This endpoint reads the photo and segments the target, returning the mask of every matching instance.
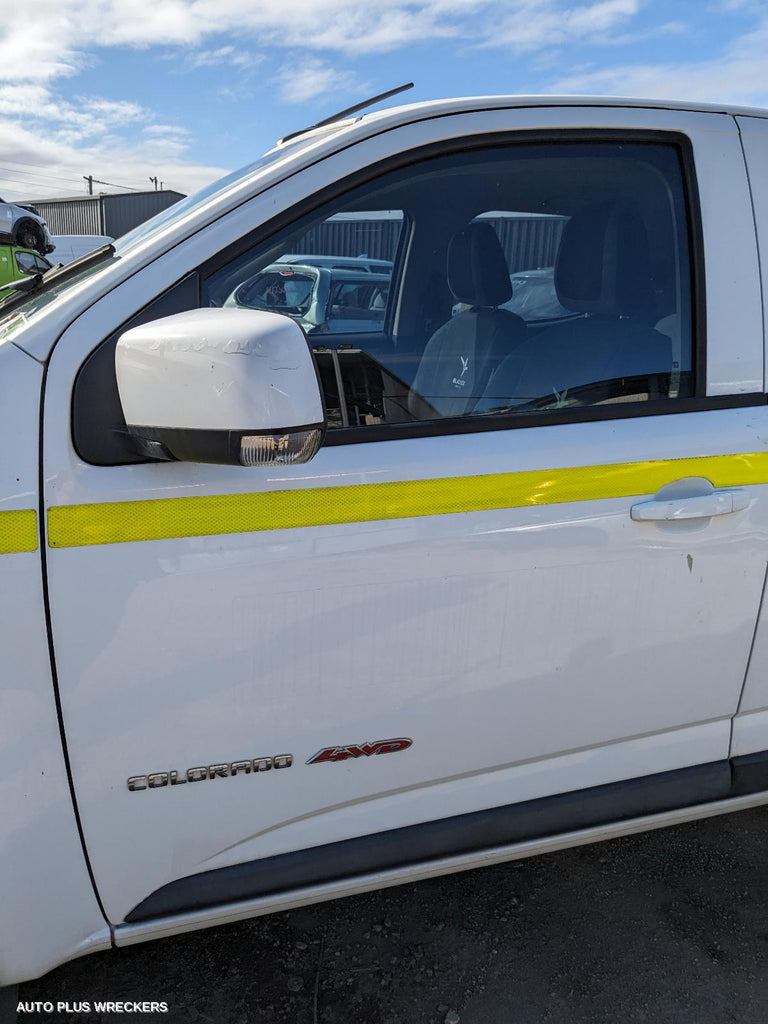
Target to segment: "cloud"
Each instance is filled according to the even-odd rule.
[[[239,49],[231,45],[226,45],[215,49],[196,50],[186,56],[186,63],[189,68],[194,70],[199,68],[223,65],[232,68],[245,68],[250,67],[261,62],[261,57]]]
[[[19,122],[0,120],[0,153],[14,154],[0,161],[4,183],[0,194],[5,198],[43,198],[47,196],[85,193],[84,175],[90,174],[101,180],[140,189],[151,189],[149,174],[162,174],[166,187],[188,194],[226,173],[227,168],[191,161],[186,156],[186,141],[173,126],[149,125],[135,140],[113,135],[103,138],[97,135],[85,139],[77,132],[68,137],[65,130],[53,138]]]
[[[280,97],[284,102],[294,104],[304,102],[332,92],[347,93],[357,89],[358,94],[363,87],[359,86],[353,74],[339,71],[317,60],[304,60],[300,63],[294,62],[284,68],[278,77]]]
[[[526,48],[550,45],[553,33],[560,39],[582,39],[609,31],[636,15],[642,0],[594,0],[577,4],[554,0],[377,0],[377,4],[361,4],[359,0],[313,0],[296,10],[270,0],[134,0],[35,0],[35,31],[22,19],[6,19],[0,28],[0,51],[5,55],[0,70],[0,81],[47,81],[77,72],[89,58],[91,49],[115,46],[140,47],[163,46],[195,48],[187,59],[193,68],[228,61],[244,67],[253,59],[246,49],[228,44],[216,46],[214,42],[227,34],[260,46],[357,55],[387,52],[411,43],[445,38]]]
[[[60,100],[49,87],[39,84],[0,85],[0,155],[3,198],[41,198],[45,196],[85,192],[84,175],[136,188],[151,188],[147,175],[161,169],[167,186],[183,192],[194,191],[226,172],[224,167],[191,162],[186,158],[189,136],[185,129],[153,120],[152,112],[135,103],[80,95],[71,103]]]
[[[589,4],[575,5],[558,3],[554,0],[516,0],[511,11],[499,20],[493,31],[484,42],[485,46],[508,47],[517,52],[526,52],[557,47],[566,42],[571,44],[588,42],[603,43],[615,41],[611,35],[614,29],[626,25],[640,10],[640,0],[602,0]]]
[[[638,64],[607,67],[598,70],[586,69],[569,73],[550,83],[548,93],[596,93],[655,98],[676,98],[712,102],[725,102],[759,105],[768,105],[768,83],[765,76],[766,54],[768,50],[768,17],[764,17],[755,30],[731,42],[719,57],[702,61],[658,64]]]

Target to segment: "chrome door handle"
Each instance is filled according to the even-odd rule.
[[[671,521],[713,517],[727,514],[747,508],[750,501],[750,495],[745,489],[732,489],[714,490],[711,494],[668,500],[653,500],[637,503],[631,507],[631,518],[636,521]]]

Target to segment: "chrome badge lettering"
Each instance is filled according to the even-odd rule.
[[[330,762],[334,763],[354,758],[367,757],[375,755],[398,752],[408,749],[412,744],[412,740],[408,738],[391,739],[344,746],[328,747],[322,749],[305,763],[310,764]]]
[[[293,763],[293,754],[282,754],[271,757],[259,757],[248,760],[189,768],[183,774],[176,771],[160,772],[130,777],[127,781],[127,789],[132,792],[150,789],[155,789],[209,780],[229,778],[239,775],[254,774],[291,767]]]

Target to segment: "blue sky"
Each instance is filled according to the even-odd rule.
[[[149,177],[156,175],[169,187],[188,193],[261,154],[279,137],[368,96],[412,79],[416,86],[402,101],[494,93],[580,93],[661,97],[768,105],[768,0],[374,0],[303,0],[299,5],[273,0],[34,0],[22,9],[0,0],[0,195],[9,200],[84,193],[84,174],[122,187],[152,188]]]

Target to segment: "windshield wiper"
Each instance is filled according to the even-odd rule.
[[[27,276],[0,287],[0,312],[4,313],[23,301],[31,294],[76,274],[87,267],[100,262],[115,254],[114,244],[108,243],[88,253],[65,265],[56,265],[42,273]]]

